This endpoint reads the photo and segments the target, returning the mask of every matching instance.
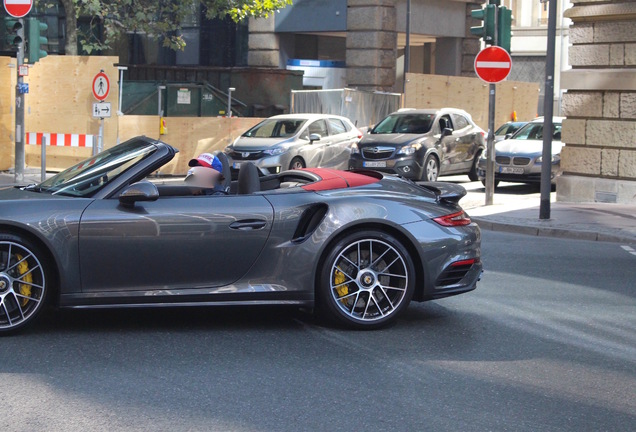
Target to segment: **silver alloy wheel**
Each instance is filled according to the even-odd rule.
[[[364,239],[354,242],[345,247],[336,258],[330,272],[330,292],[340,310],[348,316],[360,321],[369,322],[380,320],[392,315],[404,301],[409,282],[409,272],[405,260],[396,248],[383,241],[375,239]]]
[[[45,297],[46,281],[44,270],[40,262],[34,253],[22,244],[11,241],[0,241],[0,330],[8,331],[21,326],[34,316],[40,308],[42,302]]]
[[[434,156],[429,156],[427,160],[425,168],[427,181],[436,181],[438,176],[438,168],[437,161]]]

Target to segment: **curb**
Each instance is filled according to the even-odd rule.
[[[607,242],[629,244],[636,244],[636,238],[590,231],[565,229],[564,228],[542,227],[516,225],[509,223],[498,222],[492,221],[478,217],[470,217],[481,229],[498,232],[515,233],[525,235],[558,238],[564,238],[581,240]]]

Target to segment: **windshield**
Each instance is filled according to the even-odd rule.
[[[528,123],[515,134],[511,139],[520,140],[543,140],[543,123]],[[557,141],[561,140],[561,123],[553,123],[553,140]]]
[[[154,152],[157,148],[152,144],[141,140],[124,143],[107,150],[68,169],[47,180],[33,189],[43,192],[68,196],[85,197],[91,196],[99,190],[106,184]]]
[[[522,125],[523,127],[523,123],[509,123],[501,126],[495,133],[495,135],[501,135],[512,134],[518,130]]]
[[[434,119],[434,114],[391,114],[374,127],[370,134],[388,134],[395,133],[418,134],[423,134],[429,132],[432,126]]]
[[[299,132],[302,126],[307,120],[305,119],[267,119],[250,129],[241,136],[245,137],[264,138],[289,137],[292,136]]]

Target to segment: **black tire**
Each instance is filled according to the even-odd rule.
[[[494,182],[494,188],[497,188],[498,184],[499,186],[500,180],[495,179]],[[482,179],[481,182],[484,187],[486,186],[486,182],[485,179]]]
[[[307,167],[304,161],[301,157],[295,156],[290,162],[289,168],[290,170],[295,169],[299,169]]]
[[[422,176],[421,181],[436,181],[439,175],[439,161],[435,155],[429,154],[425,159],[423,173],[422,171]]]
[[[483,150],[479,150],[476,154],[470,169],[468,176],[471,181],[475,181],[479,180],[479,178],[477,174],[478,162]]]
[[[377,230],[350,233],[343,237],[330,247],[322,266],[317,293],[319,312],[327,319],[350,328],[363,329],[374,329],[386,326],[395,321],[408,305],[413,295],[415,284],[415,268],[405,247],[395,237]]]
[[[0,233],[0,291],[3,295],[0,299],[0,335],[10,334],[21,330],[36,321],[47,300],[48,294],[51,290],[50,281],[50,268],[45,255],[39,248],[27,239],[17,235]]]

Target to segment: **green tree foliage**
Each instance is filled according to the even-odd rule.
[[[109,1],[99,0],[60,0],[67,12],[67,41],[65,49],[67,54],[77,54],[77,41],[87,53],[110,48],[122,34],[133,32],[150,35],[161,41],[164,46],[176,50],[184,50],[185,42],[178,32],[182,24],[197,13],[201,5],[207,18],[220,18],[229,17],[236,22],[252,17],[266,17],[292,3],[292,0],[113,0]],[[80,17],[89,17],[90,23],[87,31],[79,31],[76,20]],[[103,30],[101,35],[95,30],[99,25]],[[74,16],[75,20],[69,19]]]

